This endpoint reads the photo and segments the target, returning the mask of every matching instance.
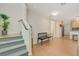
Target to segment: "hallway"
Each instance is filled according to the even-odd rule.
[[[47,41],[46,40],[42,46],[40,44],[36,45],[34,45],[33,52],[33,56],[77,56],[77,41],[70,40],[69,37],[65,37],[61,38],[55,38],[52,40],[51,38],[49,42]]]

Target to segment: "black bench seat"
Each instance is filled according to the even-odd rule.
[[[41,46],[43,44],[43,40],[48,39],[48,41],[51,36],[49,36],[48,37],[47,32],[41,32],[43,33],[38,33],[38,38],[37,42],[38,44],[40,39],[41,41]]]

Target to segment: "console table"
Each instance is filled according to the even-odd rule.
[[[76,35],[77,35],[77,36],[79,40],[79,31],[71,31],[70,34],[70,39],[73,39],[73,36]]]

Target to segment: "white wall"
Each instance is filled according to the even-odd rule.
[[[19,3],[9,3],[11,4],[7,3],[3,3],[5,4],[1,3],[0,6],[0,13],[3,13],[9,16],[10,18],[9,17],[10,26],[9,24],[8,34],[19,33],[20,29],[18,22],[19,19],[22,19],[26,20],[26,8],[25,4]]]
[[[28,20],[31,25],[32,25],[33,31],[33,43],[36,44],[37,42],[38,33],[43,32],[48,32],[49,33],[50,32],[49,25],[49,19],[48,18],[44,18],[40,15],[33,11],[33,12],[29,10],[28,15]]]

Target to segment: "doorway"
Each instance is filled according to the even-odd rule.
[[[51,24],[50,28],[51,26],[51,33],[53,36],[54,37],[63,37],[64,35],[64,28],[63,21],[55,21],[51,20],[50,24]]]

